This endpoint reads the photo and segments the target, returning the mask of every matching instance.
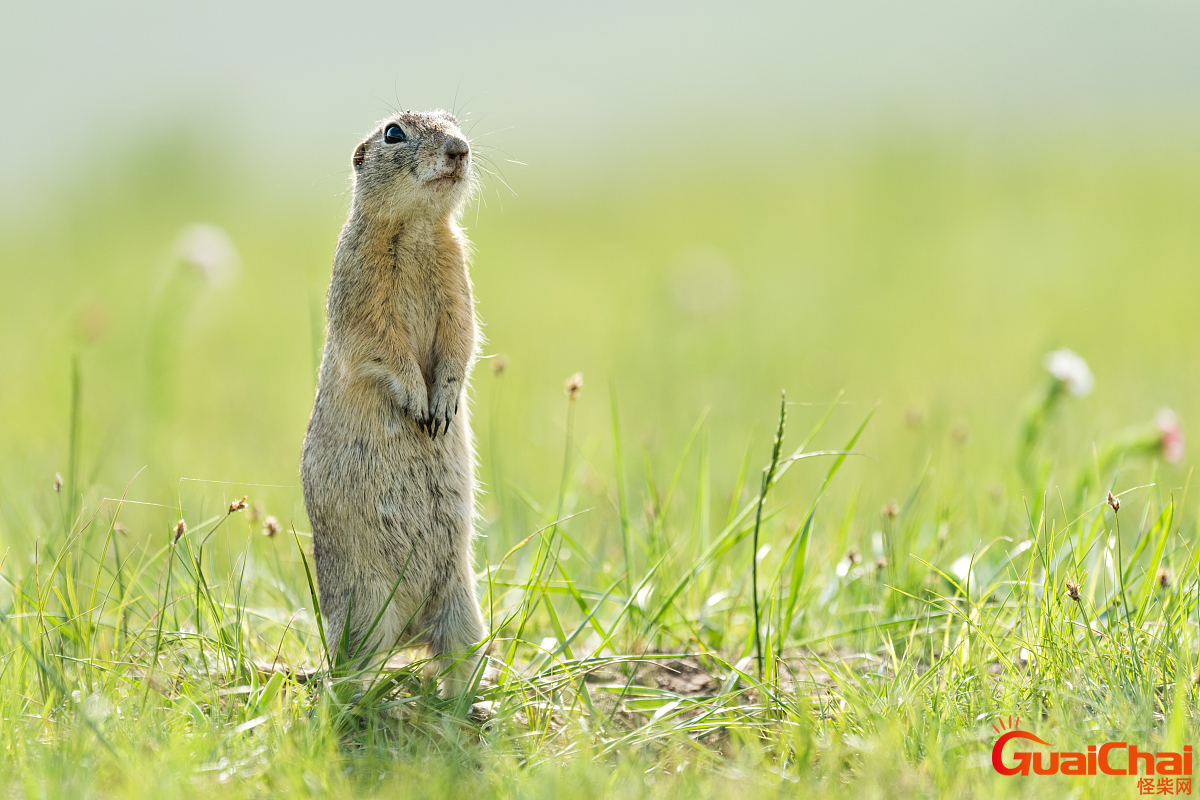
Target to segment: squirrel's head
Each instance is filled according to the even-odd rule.
[[[373,217],[395,219],[416,215],[448,218],[458,213],[470,192],[473,178],[471,149],[456,120],[449,112],[439,110],[428,112],[402,112],[383,120],[354,151],[352,159],[354,201],[361,211]]]

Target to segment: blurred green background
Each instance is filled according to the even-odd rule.
[[[488,356],[504,354],[508,365],[498,376],[481,360],[474,379],[482,474],[551,505],[560,480],[568,375],[585,374],[575,434],[596,498],[613,500],[609,387],[619,400],[628,472],[667,482],[689,431],[705,412],[716,503],[725,507],[749,443],[753,471],[767,458],[781,388],[788,392],[796,441],[841,389],[847,393],[817,446],[837,447],[877,401],[883,405],[839,482],[843,495],[860,490],[868,513],[909,490],[927,455],[965,492],[1013,493],[1015,435],[1047,350],[1070,346],[1090,361],[1098,388],[1072,405],[1057,446],[1079,464],[1098,441],[1169,406],[1189,425],[1198,415],[1200,258],[1199,13],[1191,4],[957,4],[860,2],[832,7],[751,5],[730,16],[710,7],[610,7],[603,16],[531,4],[502,10],[468,4],[459,11],[374,4],[346,8],[246,6],[6,9],[4,83],[11,101],[6,115],[0,233],[1,537],[12,543],[31,517],[57,514],[53,476],[67,470],[72,356],[81,364],[82,471],[90,505],[128,490],[130,499],[172,506],[185,494],[215,507],[246,490],[267,512],[305,527],[297,470],[323,327],[323,300],[334,244],[347,207],[348,157],[360,134],[389,107],[462,106],[478,150],[499,170],[463,218],[477,250],[473,271]],[[195,222],[220,226],[234,243],[240,264],[228,282],[209,281],[178,262],[180,232]],[[173,511],[123,511],[134,533],[159,536]],[[822,467],[801,467],[783,492],[807,497]],[[1164,472],[1166,489],[1185,482],[1187,461]],[[494,518],[497,492],[488,492],[483,507]],[[488,544],[493,559],[511,537]],[[638,479],[635,503],[651,494]]]

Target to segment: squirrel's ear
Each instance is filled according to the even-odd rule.
[[[368,143],[364,142],[358,145],[355,150],[352,157],[352,162],[355,169],[361,168],[361,167],[364,162]]]

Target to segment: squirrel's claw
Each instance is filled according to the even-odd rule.
[[[448,435],[453,419],[457,413],[460,397],[456,394],[452,394],[448,391],[436,392],[430,399],[430,406],[429,413],[431,425],[431,436],[436,439],[438,435]]]

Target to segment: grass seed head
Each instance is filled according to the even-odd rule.
[[[102,338],[108,328],[108,315],[104,306],[95,302],[90,302],[78,310],[75,319],[76,329],[82,341],[86,344],[91,344]]]
[[[1164,567],[1158,571],[1157,578],[1157,583],[1161,589],[1166,590],[1170,588],[1172,584],[1171,574],[1168,568]]]
[[[228,513],[231,514],[243,510],[247,508],[247,497],[243,495],[243,497],[230,503]]]
[[[277,519],[273,516],[267,516],[264,521],[263,528],[263,533],[271,539],[281,531],[281,526]]]
[[[181,519],[174,525],[174,536],[173,543],[177,543],[180,538],[187,530],[187,526],[185,520]]]
[[[565,381],[564,388],[565,392],[571,400],[577,399],[581,391],[583,384],[583,376],[582,372],[576,372]]]
[[[1081,601],[1080,588],[1080,584],[1070,581],[1066,581],[1066,591],[1068,598],[1077,603]]]
[[[862,561],[862,557],[857,547],[851,547],[846,556],[846,559],[853,565],[859,565]]]
[[[881,512],[884,516],[890,520],[894,520],[900,513],[900,506],[896,500],[892,500],[882,507]]]
[[[951,430],[951,438],[954,444],[961,447],[968,443],[970,436],[970,428],[964,423],[961,422],[954,425]]]
[[[888,566],[888,562],[886,558],[881,557],[876,560],[875,565],[876,571],[882,571]]]
[[[56,473],[55,476],[53,486],[55,492],[61,492],[62,487],[64,482],[61,473]]]
[[[112,527],[113,531],[123,536],[127,536],[128,534],[127,528],[120,522],[115,522]]]
[[[492,371],[498,376],[502,374],[510,362],[508,358],[505,354],[498,354],[492,359],[491,366]]]
[[[1107,495],[1106,501],[1115,513],[1118,511],[1121,505],[1120,501],[1110,490]]]

